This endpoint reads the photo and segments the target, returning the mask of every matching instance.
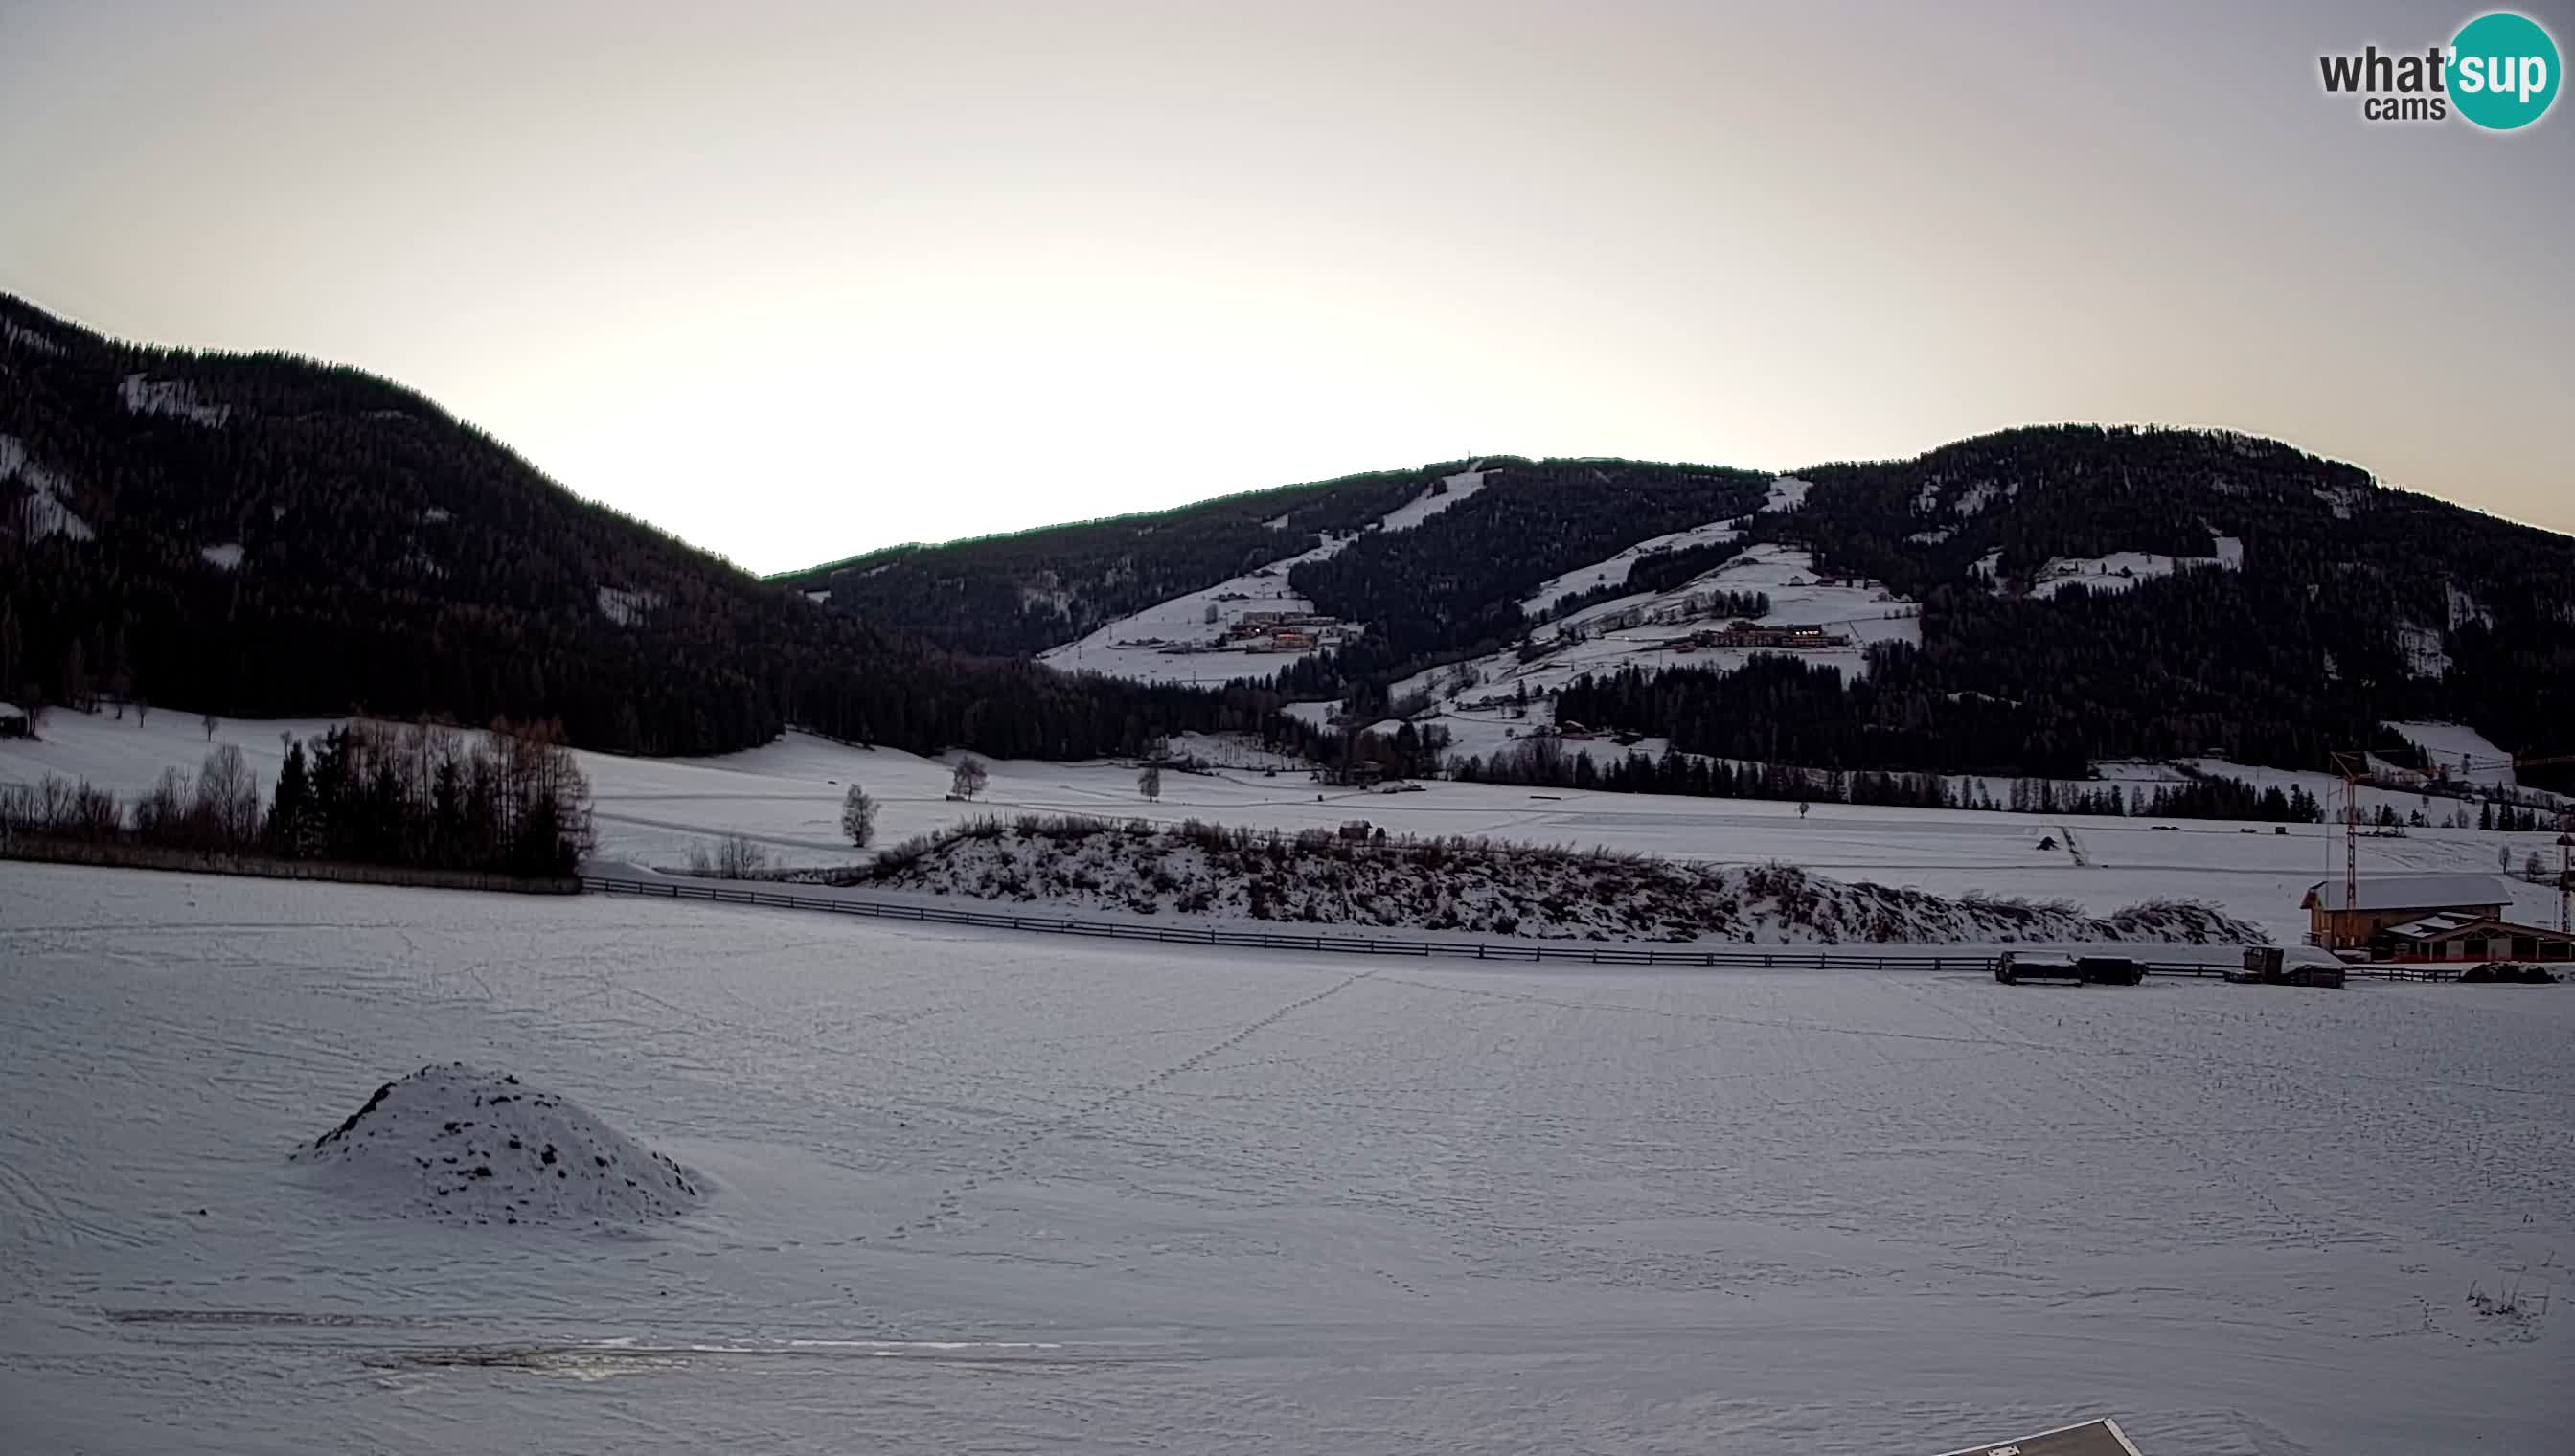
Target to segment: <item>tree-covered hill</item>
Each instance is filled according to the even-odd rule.
[[[773,578],[801,592],[828,594],[826,605],[965,653],[1031,655],[1081,637],[1106,622],[1307,551],[1324,536],[1357,531],[1458,467],[1452,465],[1362,475],[1216,499],[1173,510],[929,546],[898,547]]]
[[[832,612],[550,482],[505,447],[416,394],[358,371],[280,355],[209,355],[113,342],[0,294],[0,697],[80,704],[108,695],[236,716],[375,714],[561,720],[576,744],[637,752],[711,752],[759,744],[792,721],[843,736],[926,750],[959,744],[1008,755],[1074,756],[1136,748],[1163,730],[1256,724],[1254,699],[1061,678],[1025,662],[963,657],[864,617]]]

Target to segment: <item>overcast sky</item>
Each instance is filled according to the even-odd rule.
[[[2368,43],[2420,53],[2477,11],[2434,4],[1883,5],[1334,0],[1272,4],[993,0],[688,3],[0,0],[0,287],[106,332],[147,341],[321,355],[409,383],[514,445],[564,483],[765,572],[908,540],[946,539],[1480,453],[1617,455],[1770,469],[1905,454],[2013,424],[2080,419],[2222,426],[2280,437],[2411,487],[2517,519],[2575,531],[2568,402],[2575,401],[2575,100],[2523,134],[2362,122],[2356,101],[2321,95],[2316,56]],[[2526,7],[2568,45],[2571,0]]]

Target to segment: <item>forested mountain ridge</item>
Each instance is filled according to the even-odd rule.
[[[1258,725],[1254,699],[1066,679],[1024,662],[975,660],[813,603],[555,485],[505,447],[414,393],[359,371],[280,355],[201,354],[114,342],[0,294],[0,696],[78,704],[110,696],[236,716],[435,715],[474,725],[499,717],[561,720],[578,745],[644,753],[712,752],[759,744],[793,722],[846,737],[925,750],[961,745],[1013,756],[1079,756],[1139,747],[1161,731]]]
[[[357,371],[278,355],[216,356],[112,342],[0,294],[0,698],[139,699],[236,716],[394,715],[562,720],[576,744],[635,752],[714,752],[764,741],[791,722],[857,740],[1031,757],[1135,751],[1181,728],[1266,728],[1281,698],[1346,698],[1375,717],[1434,669],[1601,728],[1667,738],[1680,751],[1828,768],[2078,774],[2094,759],[2222,751],[2245,761],[2315,769],[2329,748],[2388,743],[2387,722],[2455,720],[2518,753],[2575,750],[2575,541],[2378,485],[2359,469],[2233,433],[2073,426],[2006,431],[1893,462],[1823,464],[1786,479],[1710,466],[1506,457],[1465,460],[1237,496],[1170,511],[940,546],[898,548],[765,582],[551,483],[508,449],[410,391]],[[1314,651],[1239,659],[1245,681],[1221,693],[1055,675],[1028,658],[1156,605],[1271,567],[1315,612],[1358,629]],[[1699,626],[1770,602],[1779,623],[1814,622],[1826,596],[1866,631],[1836,657],[1732,651],[1602,662],[1561,651],[1568,638],[1689,633],[1656,604],[1687,594]]]
[[[1957,443],[1910,461],[1817,467],[1799,473],[1813,485],[1798,512],[1762,523],[1763,533],[1810,548],[1820,571],[1871,577],[1923,602],[1919,650],[1889,650],[1866,691],[1876,701],[1825,717],[1825,730],[1867,734],[1871,768],[1960,755],[1965,741],[2014,747],[2009,766],[2070,768],[2088,757],[2187,754],[2215,745],[2246,761],[2315,769],[2330,749],[2388,743],[2378,724],[2422,719],[2467,723],[2515,753],[2575,750],[2575,540],[2378,484],[2363,471],[2270,441],[2225,432],[2068,426],[2017,430]],[[2183,559],[2175,569],[2137,564],[2137,579],[2111,577],[2142,553]]]
[[[1864,583],[1918,609],[1918,631],[1830,667],[1780,656],[1719,668],[1664,663],[1571,686],[1567,718],[1670,738],[1685,750],[1828,767],[2076,774],[2098,758],[2224,751],[2248,761],[2316,769],[2330,748],[2390,742],[2380,724],[2416,720],[2462,721],[2517,752],[2575,750],[2575,540],[2380,485],[2360,469],[2238,433],[2064,425],[2001,432],[1894,462],[1829,463],[1794,473],[1800,492],[1747,472],[1605,460],[1481,459],[1476,495],[1402,532],[1365,531],[1371,516],[1451,466],[1310,488],[1362,534],[1286,575],[1315,611],[1366,627],[1357,641],[1279,664],[1245,657],[1244,672],[1300,699],[1349,697],[1375,710],[1424,669],[1454,662],[1490,684],[1546,651],[1561,611],[1525,613],[1531,592],[1583,566],[1605,564],[1574,606],[1704,586],[1719,601],[1727,562],[1759,548],[1795,549],[1817,579]],[[1163,590],[1177,596],[1311,545],[1303,534],[1238,551],[1260,520],[1248,504],[1215,502],[1185,528],[1182,513],[900,554],[901,569],[865,578],[870,611],[930,615],[940,607],[923,582],[1000,603],[999,630],[961,615],[949,640],[974,651],[1034,651]],[[1136,584],[1075,621],[1027,604],[1086,579]],[[1103,548],[1094,558],[1049,556],[1073,532]],[[1688,543],[1614,560],[1697,527]],[[1223,543],[1165,555],[1159,541]]]
[[[1325,536],[1357,531],[1459,466],[1449,465],[1362,475],[1213,499],[1174,509],[927,546],[907,545],[773,577],[773,582],[824,598],[833,607],[964,652],[1029,656],[1080,637],[1112,619],[1310,550]]]

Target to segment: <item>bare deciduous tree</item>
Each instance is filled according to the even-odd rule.
[[[841,821],[843,832],[856,847],[866,847],[873,841],[879,805],[860,785],[852,783],[845,794]]]

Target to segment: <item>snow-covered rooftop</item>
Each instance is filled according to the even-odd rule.
[[[2358,879],[2352,903],[2345,904],[2345,885],[2340,879],[2315,882],[2302,901],[2330,910],[2424,909],[2507,904],[2514,896],[2493,874],[2452,874],[2367,875]]]

